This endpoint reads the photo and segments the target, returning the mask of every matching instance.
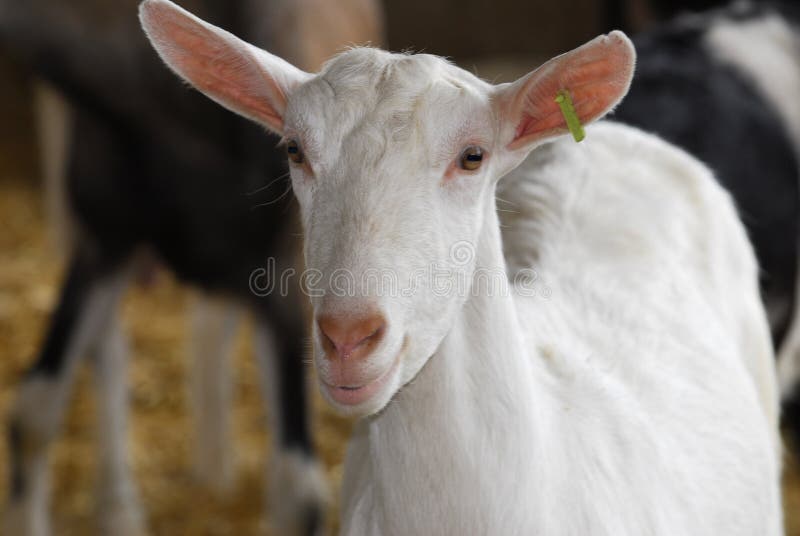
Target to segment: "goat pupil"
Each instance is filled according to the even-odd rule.
[[[467,160],[474,162],[481,161],[482,159],[482,155],[480,154],[471,154],[467,155]]]

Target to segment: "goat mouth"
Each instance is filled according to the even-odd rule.
[[[382,390],[393,376],[398,367],[400,360],[398,355],[387,370],[376,379],[359,386],[345,385],[332,385],[321,379],[320,380],[324,388],[332,400],[336,403],[343,406],[355,406],[363,403],[369,400]]]

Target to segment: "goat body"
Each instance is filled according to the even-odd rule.
[[[560,137],[568,131],[554,97],[568,90],[578,117],[585,125],[603,117],[628,92],[636,55],[626,36],[616,31],[551,60],[513,84],[493,86],[438,58],[355,48],[336,57],[317,75],[307,74],[162,0],[147,0],[142,6],[142,25],[162,58],[177,73],[223,105],[289,138],[292,181],[304,224],[306,263],[329,279],[313,292],[315,362],[322,394],[340,411],[361,417],[345,462],[343,533],[352,535],[379,534],[748,535],[776,536],[782,532],[774,354],[759,292],[756,260],[730,197],[701,163],[668,143],[630,127],[609,123],[590,126],[581,145]],[[454,287],[438,287],[435,274],[408,292],[376,287],[368,276],[386,269],[398,282],[419,282],[418,272],[432,265],[446,267]],[[513,203],[501,230],[495,195]],[[336,277],[350,273],[354,286],[342,292]],[[488,286],[485,276],[500,273],[504,286]],[[531,294],[530,280],[545,288]]]
[[[683,148],[710,166],[718,180],[732,194],[753,242],[761,268],[761,284],[776,347],[784,343],[794,315],[798,249],[798,215],[800,211],[800,105],[785,96],[800,91],[800,34],[789,16],[769,8],[733,6],[727,9],[684,16],[634,38],[640,62],[630,92],[614,113],[614,119],[650,131]]]
[[[520,270],[533,267],[552,297],[471,297],[437,351],[413,382],[407,385],[384,411],[359,423],[347,455],[344,490],[344,534],[410,534],[719,535],[781,534],[778,440],[775,429],[777,407],[768,331],[759,300],[752,252],[730,200],[703,166],[662,141],[625,126],[608,123],[588,128],[584,143],[563,140],[538,149],[500,184],[498,197],[514,201],[503,226],[506,260],[499,251],[500,236],[492,206],[488,209],[486,230],[476,258],[482,267],[508,266],[510,280]]]
[[[733,197],[755,249],[760,268],[761,293],[769,316],[774,346],[778,350],[779,380],[783,402],[783,422],[796,441],[800,436],[800,413],[796,389],[800,375],[800,317],[798,305],[798,246],[800,206],[800,103],[789,95],[800,93],[800,11],[790,3],[766,4],[737,3],[725,8],[702,13],[686,14],[634,38],[640,61],[630,92],[614,113],[614,119],[652,132],[681,147],[707,164]]]

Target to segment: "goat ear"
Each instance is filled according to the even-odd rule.
[[[576,49],[552,59],[531,73],[513,83],[497,86],[494,101],[500,120],[504,146],[511,150],[530,148],[547,139],[566,133],[568,129],[560,108],[554,99],[564,89],[570,94],[578,118],[585,124],[600,118],[610,111],[628,91],[633,74],[635,61],[635,48],[623,32],[615,31],[607,35],[600,36]]]
[[[145,0],[140,6],[139,14],[142,27],[159,55],[174,72],[212,99],[232,111],[262,124],[279,134],[283,134],[283,118],[288,96],[295,87],[312,77],[279,58],[253,46],[224,31],[205,22],[167,0]]]

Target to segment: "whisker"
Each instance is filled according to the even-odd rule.
[[[278,202],[284,198],[290,191],[291,193],[292,187],[290,183],[286,190],[279,196],[271,201],[266,202],[255,205],[251,208],[251,210],[270,205]]]
[[[246,195],[250,196],[260,192],[268,188],[276,182],[285,178],[289,176],[290,172],[287,172],[274,179],[266,185],[258,188],[256,190],[246,193]]]

